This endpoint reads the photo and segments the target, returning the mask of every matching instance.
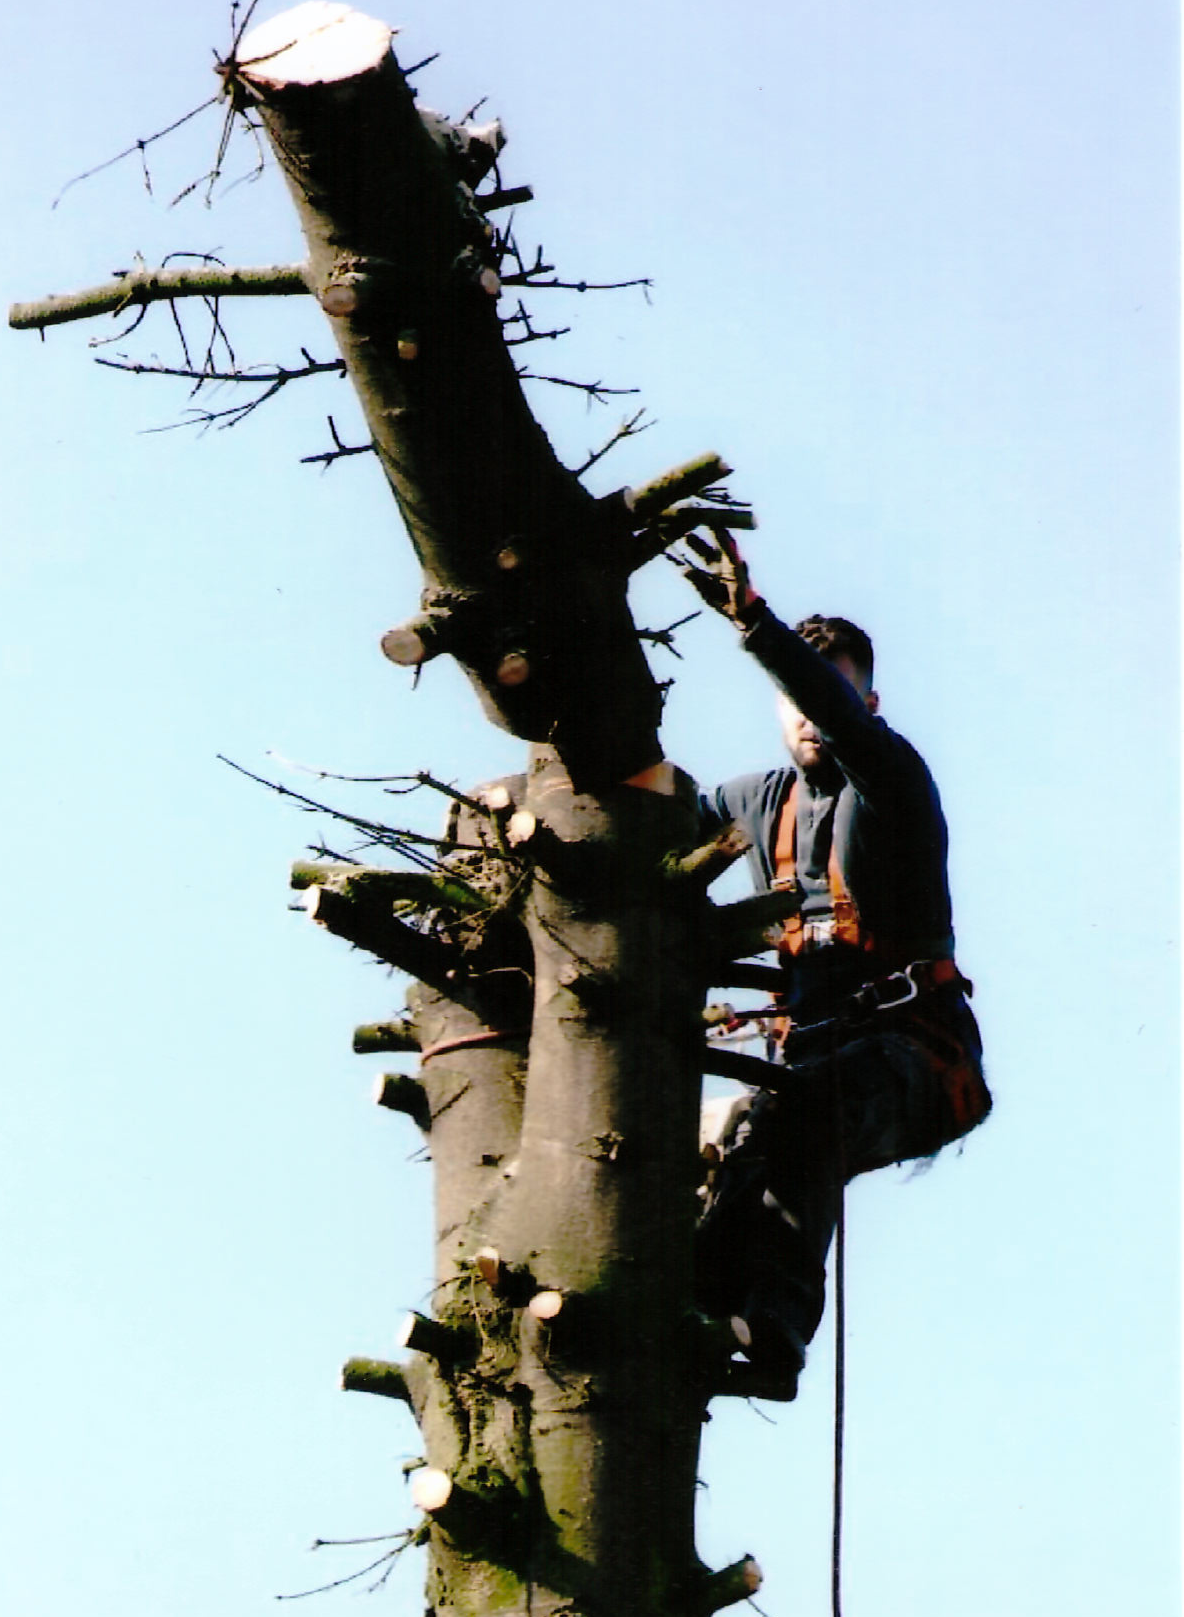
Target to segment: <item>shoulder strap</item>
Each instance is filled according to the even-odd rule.
[[[797,781],[795,777],[780,807],[774,835],[773,860],[774,887],[782,887],[796,883],[796,829]]]
[[[835,922],[834,939],[851,947],[870,951],[875,948],[874,939],[862,928],[857,908],[843,878],[833,836],[828,861],[828,883]],[[796,850],[797,781],[796,776],[780,808],[775,832],[773,854],[773,888],[790,887],[797,883]],[[799,954],[804,946],[803,924],[799,913],[784,921],[778,948],[790,954]]]

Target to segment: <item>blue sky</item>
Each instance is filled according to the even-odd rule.
[[[418,81],[424,103],[457,115],[485,95],[510,132],[505,177],[537,192],[518,229],[574,279],[655,278],[653,294],[537,297],[539,321],[577,331],[523,352],[533,369],[637,388],[656,424],[595,469],[598,493],[718,449],[762,521],[748,548],[757,581],[783,613],[845,612],[874,634],[885,715],[926,753],[947,804],[961,964],[975,982],[997,1104],[989,1126],[922,1176],[880,1173],[850,1193],[845,1609],[849,1617],[1028,1617],[1177,1612],[1179,1404],[1177,301],[1177,23],[1173,7],[1108,0],[757,6],[609,0],[586,12],[523,0],[417,2],[394,13],[405,63],[443,52]],[[358,458],[321,475],[298,460],[359,429],[344,383],[303,385],[233,431],[152,433],[183,415],[184,385],[99,370],[87,342],[120,329],[111,323],[3,338],[6,877],[0,1385],[0,1590],[21,1617],[249,1617],[360,1564],[357,1550],[305,1552],[310,1540],[396,1531],[411,1518],[398,1467],[417,1441],[401,1412],[335,1389],[336,1366],[353,1351],[389,1355],[400,1316],[427,1290],[429,1175],[409,1126],[369,1105],[376,1060],[350,1054],[351,1027],[400,1008],[403,985],[287,912],[286,866],[323,830],[215,761],[220,752],[266,774],[283,757],[358,775],[422,769],[467,784],[518,766],[520,746],[485,726],[463,681],[433,664],[417,691],[377,653],[378,635],[414,606],[416,568],[373,464]],[[7,16],[5,301],[96,282],[132,260],[188,250],[253,264],[299,257],[295,225],[276,176],[167,206],[210,163],[220,127],[216,108],[150,152],[151,196],[133,159],[51,201],[67,180],[203,101],[230,33],[226,6],[202,0],[127,16],[49,0]],[[769,1617],[827,1612],[832,1373],[828,1315],[795,1406],[719,1410],[706,1435],[701,1541],[711,1562],[758,1555]],[[779,757],[769,691],[720,623],[700,619],[681,633],[665,736],[669,754],[707,784]],[[318,311],[291,303],[228,311],[240,362],[331,354]],[[571,464],[608,437],[632,400],[600,408],[536,383],[536,408]],[[694,605],[672,570],[656,564],[637,582],[638,621],[664,625]],[[159,314],[111,352],[176,357],[168,318]],[[420,1568],[410,1563],[364,1610],[415,1611]],[[411,798],[388,809],[432,830],[440,807]],[[350,1590],[312,1609],[358,1609]],[[227,174],[252,168],[243,142]]]

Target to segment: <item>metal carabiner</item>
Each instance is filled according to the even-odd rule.
[[[914,969],[920,962],[912,962],[901,971],[893,974],[884,982],[892,982],[898,979],[903,979],[907,986],[906,991],[896,998],[889,1000],[877,1001],[875,1008],[877,1012],[896,1008],[917,998],[920,993],[920,987],[913,975]]]

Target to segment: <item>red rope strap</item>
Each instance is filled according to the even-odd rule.
[[[519,1037],[522,1031],[485,1029],[479,1032],[451,1039],[439,1041],[422,1050],[420,1056],[421,1066],[434,1056],[461,1048],[492,1044],[508,1039]]]

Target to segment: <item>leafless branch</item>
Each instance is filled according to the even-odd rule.
[[[568,281],[558,278],[555,273],[555,265],[545,262],[541,247],[536,248],[534,263],[527,265],[511,229],[498,236],[494,247],[500,257],[510,257],[517,266],[516,270],[501,277],[503,287],[525,287],[547,289],[561,289],[579,292],[616,290],[640,286],[648,293],[653,284],[652,277],[635,278],[609,283],[590,282],[586,280]]]
[[[97,364],[138,374],[159,375],[195,381],[199,387],[207,383],[220,384],[232,383],[276,387],[281,387],[292,381],[323,374],[344,374],[345,366],[342,359],[321,362],[315,361],[304,350],[306,363],[299,367],[276,366],[266,369],[254,367],[224,371],[206,367],[168,366],[157,362],[151,363],[136,362],[126,359],[96,358]]]
[[[525,334],[519,337],[506,337],[506,346],[515,346],[539,340],[552,340],[568,333],[571,327],[561,328],[545,331],[538,331],[533,327],[529,313],[520,301],[515,312],[502,320],[503,329],[521,326]]]
[[[674,642],[673,636],[678,629],[701,615],[700,611],[695,610],[662,629],[638,629],[637,633],[639,638],[650,643],[661,646],[668,650],[678,659],[683,660]]]
[[[390,786],[385,788],[387,795],[405,795],[423,788],[434,790],[473,812],[485,817],[490,817],[490,810],[482,803],[460,792],[448,784],[438,780],[425,771],[420,771],[415,774],[398,777],[391,777],[391,779],[412,783],[397,788]]]
[[[199,268],[165,269],[138,268],[119,272],[113,280],[73,293],[55,295],[33,302],[11,305],[7,319],[13,329],[37,329],[124,310],[149,303],[190,297],[261,296],[307,295],[308,289],[302,266],[281,265],[230,269],[206,262]]]
[[[515,274],[503,277],[503,285],[523,285],[530,284],[536,276],[554,274],[554,266],[545,262],[541,247],[536,248],[535,262],[529,268],[525,263],[512,232],[508,230],[499,234],[495,242],[495,251],[500,258],[508,256],[512,258],[519,268]]]
[[[364,1567],[352,1573],[320,1586],[291,1594],[282,1594],[275,1597],[279,1600],[290,1600],[303,1598],[342,1587],[350,1583],[355,1582],[386,1563],[392,1563],[413,1540],[414,1534],[408,1530],[403,1536],[403,1541]],[[374,1587],[379,1587],[391,1570],[388,1565],[387,1571]]]
[[[581,466],[575,469],[574,475],[581,476],[606,455],[620,442],[629,437],[637,435],[655,424],[653,420],[642,423],[646,411],[642,408],[621,425],[614,434],[601,448],[590,455]]]
[[[448,838],[433,837],[400,828],[395,828],[337,809],[301,794],[279,783],[258,775],[222,754],[216,757],[240,774],[291,801],[303,812],[325,814],[364,833],[369,840],[367,845],[384,847],[392,850],[425,869],[441,869],[440,861],[418,850],[429,848],[446,848],[451,851],[478,852],[491,857],[500,857],[494,851],[477,844],[460,844]]]
[[[327,419],[330,432],[335,446],[332,450],[319,453],[301,458],[301,464],[321,464],[323,470],[340,459],[351,456],[377,452],[373,440],[361,445],[347,445],[341,439],[335,424],[334,418],[330,415]]]
[[[229,349],[229,344],[219,324],[207,352],[207,362],[200,366],[171,366],[120,359],[96,358],[97,364],[139,375],[145,374],[170,376],[194,381],[193,396],[207,383],[221,385],[234,383],[261,386],[263,391],[245,403],[218,410],[191,408],[183,420],[147,430],[151,432],[171,431],[183,426],[197,426],[202,432],[215,425],[222,429],[237,425],[291,382],[322,374],[344,374],[343,360],[317,362],[304,351],[306,363],[299,367],[276,366],[265,370],[254,368],[221,371],[210,368],[209,361],[214,342],[219,335]]]
[[[731,493],[723,483],[701,490],[697,496],[698,499],[729,508],[751,509],[751,502],[737,499]]]
[[[408,1535],[406,1529],[391,1533],[339,1540],[315,1539],[310,1546],[310,1550],[315,1551],[325,1547],[349,1547],[368,1544],[388,1542],[405,1539]]]
[[[63,198],[72,187],[95,176],[131,156],[139,154],[142,162],[146,187],[151,195],[151,183],[144,154],[147,147],[171,134],[217,102],[220,96],[216,94],[149,137],[139,139],[119,153],[69,180],[51,204],[51,209],[56,209]]]
[[[513,274],[502,278],[502,287],[509,286],[529,285],[532,289],[561,289],[575,291],[579,293],[625,289],[639,286],[645,289],[648,302],[648,291],[653,285],[652,277],[638,278],[609,283],[596,283],[584,281],[570,282],[553,277],[549,279],[538,279],[536,272],[527,272],[523,275]]]
[[[484,804],[460,792],[449,784],[440,781],[426,771],[379,776],[357,776],[338,773],[288,759],[274,750],[269,750],[267,755],[286,767],[312,775],[318,779],[360,784],[380,784],[388,787],[388,795],[406,795],[425,788],[439,792],[482,816],[488,816],[490,812]]]
[[[584,383],[569,379],[535,373],[521,368],[517,373],[521,381],[538,381],[582,391],[588,395],[589,400],[604,403],[609,396],[636,395],[640,390],[636,388],[612,388],[600,382]]]
[[[149,306],[143,305],[137,311],[130,325],[117,332],[105,337],[97,337],[89,339],[88,346],[92,347],[107,346],[125,339],[134,333],[147,316]]]

